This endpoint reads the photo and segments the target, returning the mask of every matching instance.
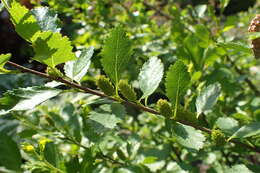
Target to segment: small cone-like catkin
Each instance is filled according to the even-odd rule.
[[[118,84],[119,89],[121,94],[127,99],[131,101],[136,101],[137,97],[135,92],[133,88],[130,86],[126,80],[120,80]]]
[[[167,100],[163,99],[159,99],[157,102],[157,108],[160,114],[168,118],[169,118],[171,117],[173,112],[172,113],[172,109],[171,106]]]
[[[225,136],[220,130],[212,130],[211,136],[211,140],[217,145],[224,145],[226,143]]]
[[[107,95],[109,96],[113,96],[115,93],[114,87],[111,82],[110,82],[108,78],[107,78],[103,75],[101,75],[97,77],[96,84],[101,90],[102,91]]]
[[[251,22],[248,29],[249,32],[260,32],[260,14],[257,14],[256,16]],[[253,39],[252,42],[252,47],[255,57],[256,58],[260,58],[260,38],[255,38],[257,39]]]

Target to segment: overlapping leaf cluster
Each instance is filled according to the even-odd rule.
[[[52,0],[45,3],[58,11],[67,20],[73,18],[72,23],[65,23],[64,30],[71,38],[62,35],[59,20],[56,13],[47,7],[37,7],[31,10],[14,1],[3,1],[17,33],[33,47],[34,53],[32,59],[48,66],[46,71],[50,78],[60,82],[48,82],[43,86],[32,86],[16,88],[8,81],[15,78],[4,75],[19,72],[10,70],[8,64],[11,54],[0,54],[0,78],[5,80],[5,84],[0,83],[0,91],[5,91],[0,100],[0,171],[65,172],[197,172],[205,167],[208,172],[259,172],[259,166],[251,163],[260,163],[256,153],[260,147],[259,138],[260,131],[259,88],[257,88],[258,64],[247,44],[238,42],[231,32],[237,24],[236,20],[248,20],[246,14],[221,20],[213,11],[213,7],[209,4],[198,5],[194,8],[188,7],[181,9],[174,3],[163,5],[156,2],[137,1],[130,3],[126,1],[119,2],[107,1],[86,2],[73,0],[60,3]],[[220,4],[222,13],[229,2],[221,0]],[[37,81],[39,77],[32,76],[30,80]],[[91,95],[81,91],[92,91]],[[19,74],[15,79],[19,83]],[[162,111],[163,105],[168,109]],[[221,143],[217,141],[220,135]],[[248,72],[249,66],[253,70]]]

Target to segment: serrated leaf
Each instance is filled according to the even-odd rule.
[[[252,50],[251,49],[247,44],[243,43],[232,42],[228,42],[226,43],[218,43],[218,45],[227,49],[228,50],[233,50],[235,52],[243,52],[247,54],[252,54]]]
[[[0,165],[10,170],[13,170],[19,172],[21,171],[21,167],[22,161],[21,155],[17,145],[13,140],[12,138],[1,132],[0,133]]]
[[[216,103],[219,96],[221,92],[221,85],[219,83],[215,83],[208,86],[204,89],[202,91],[198,97],[197,96],[196,103],[197,115],[199,115],[204,112],[210,110]]]
[[[11,6],[8,10],[10,14],[13,25],[14,24],[16,32],[23,38],[28,41],[30,42],[34,42],[40,32],[40,28],[38,24],[36,19],[28,9],[20,4],[19,2],[13,1],[11,2]]]
[[[45,31],[47,32],[42,32],[38,37],[36,41],[33,43],[33,47],[35,52],[35,56],[32,58],[37,61],[45,64],[53,68],[57,65],[69,61],[74,60],[77,58],[76,57],[72,51],[72,48],[71,43],[68,38],[64,36],[64,37],[59,33],[54,33],[50,31]]]
[[[245,165],[241,164],[237,165],[235,165],[230,168],[226,169],[225,172],[226,173],[254,173],[252,171],[248,169]]]
[[[131,43],[122,27],[115,27],[110,33],[109,37],[105,40],[105,45],[102,50],[102,57],[101,61],[105,72],[109,77],[114,84],[117,85],[120,78],[122,72],[128,64],[131,53],[132,52]]]
[[[7,54],[1,54],[0,57],[0,74],[2,74],[10,72],[10,71],[4,68],[4,66],[9,59],[11,58],[11,54],[9,53]]]
[[[205,139],[205,136],[200,132],[202,131],[197,130],[190,126],[187,126],[179,123],[175,123],[172,125],[173,135],[178,143],[183,146],[192,150],[193,150],[197,151],[203,147]]]
[[[90,47],[82,50],[80,55],[78,59],[74,61],[70,61],[65,63],[64,69],[66,76],[78,82],[82,79],[87,72],[91,62],[91,58],[94,52],[94,47]]]
[[[260,122],[253,122],[253,123],[246,125],[243,126],[236,131],[228,140],[235,138],[245,138],[253,136],[258,135],[260,134]]]
[[[144,64],[139,74],[138,80],[141,91],[142,89],[143,95],[141,98],[145,98],[152,94],[157,88],[163,76],[163,65],[161,61],[161,60],[156,57],[152,57],[145,63]]]
[[[32,8],[31,12],[37,20],[37,22],[41,30],[44,31],[60,32],[61,28],[59,28],[59,21],[58,16],[55,12],[51,10],[47,7],[38,7],[33,9]]]
[[[228,117],[220,117],[222,118],[218,118],[216,122],[217,127],[218,127],[224,132],[228,134],[232,134],[236,131],[238,130],[239,126],[239,125],[238,121],[232,118]]]
[[[100,124],[106,128],[112,129],[116,127],[117,123],[122,122],[122,120],[125,114],[125,107],[120,104],[112,103],[114,104],[106,104],[101,106],[97,109],[94,111],[90,112],[90,114],[89,119],[90,119]]]
[[[170,100],[174,106],[175,111],[174,116],[176,116],[177,108],[178,105],[181,97],[185,94],[188,88],[190,81],[190,77],[186,67],[182,61],[178,60],[175,64],[170,67],[167,73],[166,80],[166,92],[167,96]]]
[[[28,110],[32,109],[36,106],[49,99],[56,96],[62,92],[62,90],[51,88],[40,86],[35,86],[33,87],[15,89],[11,91],[6,92],[0,100],[0,115],[6,114],[10,112],[11,111],[17,111]]]

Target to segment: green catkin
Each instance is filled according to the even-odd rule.
[[[119,87],[120,92],[127,100],[132,101],[136,101],[137,97],[135,92],[133,88],[130,86],[126,80],[120,80],[118,84],[118,89]]]
[[[217,145],[224,145],[226,142],[225,135],[219,130],[212,130],[211,136],[211,140]]]
[[[165,117],[169,118],[171,117],[173,113],[171,107],[171,106],[167,100],[163,99],[159,99],[157,102],[157,108],[161,115],[165,116]]]
[[[56,77],[63,77],[64,76],[62,72],[57,69],[58,68],[47,67],[46,72],[48,74],[51,76]]]
[[[115,94],[115,90],[113,85],[112,84],[109,80],[109,79],[104,76],[105,75],[101,75],[97,77],[96,84],[101,90],[102,91],[107,95],[109,96],[113,96]]]

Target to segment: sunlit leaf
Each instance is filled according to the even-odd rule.
[[[229,140],[233,138],[245,138],[253,136],[258,135],[260,134],[260,122],[253,122],[253,123],[246,125],[243,126],[234,133],[229,139]]]
[[[205,139],[205,137],[200,131],[193,128],[194,127],[184,125],[179,123],[174,123],[172,126],[173,131],[173,135],[176,141],[176,142],[185,147],[189,148],[189,149],[197,151],[203,147]]]
[[[156,58],[157,57],[152,57],[144,64],[139,74],[138,80],[141,91],[142,89],[143,94],[142,98],[145,98],[152,94],[156,89],[158,87],[161,80],[163,76],[163,65],[160,59]]]
[[[109,37],[106,39],[105,44],[102,50],[102,57],[103,57],[101,61],[105,72],[109,77],[115,85],[117,85],[121,76],[122,71],[126,68],[129,62],[130,56],[132,51],[131,47],[131,43],[122,27],[115,27],[110,33]]]
[[[66,76],[78,82],[82,79],[87,72],[91,62],[91,60],[90,60],[94,52],[94,47],[88,47],[90,48],[86,48],[82,50],[81,49],[81,53],[78,59],[74,61],[70,61],[65,64],[64,68]]]
[[[56,96],[62,92],[62,90],[40,86],[34,86],[36,87],[32,87],[16,89],[6,92],[0,100],[0,115],[9,113],[11,111],[15,111],[28,110],[32,109],[36,106],[49,99]]]
[[[37,61],[45,64],[53,68],[57,65],[69,61],[74,60],[77,58],[76,57],[72,51],[72,47],[70,42],[68,38],[64,36],[64,37],[59,33],[53,33],[49,31],[45,31],[47,32],[42,32],[38,37],[36,41],[33,43],[33,47],[35,51],[35,56],[32,58]]]
[[[58,16],[55,12],[51,10],[47,7],[38,7],[31,10],[32,15],[33,14],[37,21],[37,23],[42,31],[49,31],[56,32],[60,32],[61,28],[59,28],[59,21]]]
[[[219,83],[215,83],[208,86],[203,90],[202,91],[198,97],[197,97],[196,101],[197,115],[199,115],[204,112],[210,110],[216,103],[221,91],[221,85]]]

